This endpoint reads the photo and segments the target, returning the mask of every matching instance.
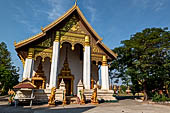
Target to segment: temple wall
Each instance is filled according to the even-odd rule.
[[[99,80],[98,73],[98,66],[96,64],[92,64],[91,69],[92,72],[91,72],[93,79],[97,82]]]
[[[64,44],[62,48],[60,50],[59,65],[59,70],[58,74],[59,74],[63,66],[64,61],[65,59],[66,51],[66,47],[68,47],[68,63],[71,70],[71,74],[74,75],[74,79],[73,92],[75,95],[77,92],[77,85],[80,79],[82,80],[83,76],[83,61],[80,60],[80,47],[78,46],[75,47],[75,50],[71,50],[71,46],[68,44]]]
[[[49,57],[48,59],[47,57],[43,63],[43,68],[44,74],[46,77],[46,89],[49,85],[50,79],[50,75],[51,65]]]
[[[33,72],[32,77],[33,77],[38,69],[38,66],[40,62],[41,57],[37,57],[35,61],[34,62]]]

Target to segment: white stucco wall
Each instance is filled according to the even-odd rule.
[[[76,94],[77,90],[77,85],[80,79],[82,80],[83,72],[83,61],[80,60],[80,48],[79,46],[75,46],[75,50],[73,50],[71,49],[71,45],[66,43],[64,43],[62,48],[60,50],[59,65],[59,71],[58,75],[59,74],[63,66],[64,61],[65,59],[66,51],[66,47],[68,47],[68,60],[69,66],[71,70],[71,74],[74,75],[74,82],[73,86],[74,84],[73,88],[74,86],[73,91],[73,93]]]
[[[99,77],[98,74],[99,76],[98,71],[98,66],[97,65],[92,63],[91,68],[91,72],[93,79],[97,82],[99,79]]]
[[[40,62],[41,57],[37,57],[35,61],[34,62],[33,72],[32,77],[33,77],[38,69],[38,66]]]
[[[43,67],[44,75],[46,78],[46,89],[48,85],[49,87],[50,77],[50,73],[51,67],[50,58],[45,58],[44,62],[42,63]]]

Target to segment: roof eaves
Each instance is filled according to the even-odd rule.
[[[19,49],[18,48],[31,42],[38,39],[46,34],[47,33],[41,32],[36,35],[25,40],[19,42],[15,44],[14,43],[15,49]]]
[[[118,55],[115,53],[110,49],[102,42],[99,42],[110,54],[116,58],[117,58]]]

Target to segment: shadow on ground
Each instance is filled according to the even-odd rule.
[[[8,105],[0,105],[0,113],[35,113],[36,110],[36,113],[81,113],[87,111],[96,107],[97,106],[88,106],[72,107],[72,108],[69,106],[58,106],[52,107],[46,106],[42,107],[38,106],[31,107],[27,106],[18,106],[16,107]]]
[[[117,99],[120,100],[133,99],[137,98],[138,99],[142,97],[143,96],[116,96]]]

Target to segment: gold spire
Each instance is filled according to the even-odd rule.
[[[75,6],[77,6],[77,0],[75,0]]]
[[[68,47],[66,47],[66,54],[64,62],[63,67],[61,71],[62,76],[63,75],[70,74],[71,73],[68,62]]]

